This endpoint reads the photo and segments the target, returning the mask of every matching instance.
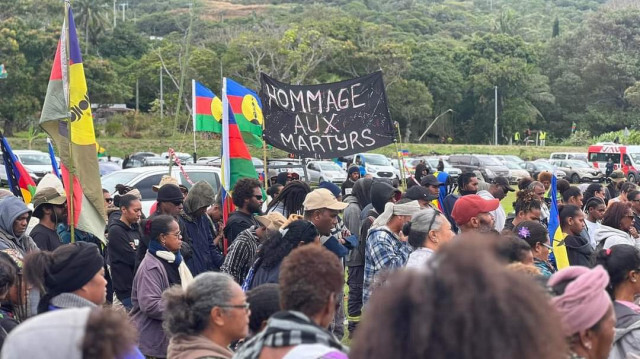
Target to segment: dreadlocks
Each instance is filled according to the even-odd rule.
[[[303,203],[306,196],[311,190],[308,184],[300,181],[292,181],[283,188],[279,196],[270,202],[267,208],[267,212],[270,212],[274,210],[279,206],[278,211],[282,213],[286,217],[292,214],[303,214]]]

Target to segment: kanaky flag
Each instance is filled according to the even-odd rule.
[[[251,156],[244,141],[232,110],[232,106],[228,100],[227,93],[228,79],[224,78],[223,82],[222,101],[223,108],[222,117],[222,151],[221,162],[223,210],[223,222],[226,223],[229,214],[233,211],[232,196],[232,190],[238,180],[242,178],[252,178],[259,179],[258,175],[252,162]],[[225,238],[224,244],[225,254],[227,247],[227,241]]]
[[[199,132],[208,132],[221,133],[222,129],[222,125],[221,121],[222,117],[222,102],[219,97],[214,94],[211,90],[195,80],[192,80],[192,97],[193,119],[193,130]]]
[[[548,223],[548,231],[552,239],[553,254],[556,264],[558,270],[562,269],[570,265],[564,238],[565,240],[566,235],[564,235],[560,226],[557,198],[557,178],[554,170],[552,177],[550,196],[551,202],[550,215]]]
[[[254,92],[234,81],[230,79],[226,79],[226,94],[230,108],[235,119],[236,125],[243,136],[244,142],[260,149],[263,145],[262,139],[263,125],[264,120],[262,112],[262,105],[259,96]]]
[[[79,230],[90,233],[105,242],[104,229],[106,216],[97,159],[96,142],[93,121],[79,44],[72,11],[67,3],[68,21],[65,19],[56,52],[40,120],[40,125],[54,141],[60,154],[62,178],[68,198],[72,198],[73,206],[69,205],[69,221]]]
[[[1,138],[0,146],[2,153],[9,188],[14,195],[23,199],[26,204],[30,203],[36,191],[36,184],[22,164],[14,154],[6,138],[0,134]]]

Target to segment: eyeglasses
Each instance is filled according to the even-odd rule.
[[[105,198],[104,200],[106,201],[104,202],[111,203],[113,202],[113,198]]]
[[[542,245],[548,249],[549,251],[553,251],[553,247],[548,244],[544,243],[541,243],[541,245]]]
[[[225,308],[244,309],[246,313],[247,312],[250,310],[250,304],[248,303],[243,303],[245,304],[236,305],[232,305],[228,304],[224,305],[217,305],[218,307]]]
[[[178,237],[178,238],[182,236],[180,231],[173,233],[165,233],[168,235],[172,235]]]
[[[261,195],[254,195],[255,198],[259,201],[263,199],[263,196]]]
[[[625,215],[627,216],[623,216],[626,218],[634,219],[634,215]]]
[[[431,221],[430,222],[428,227],[428,231],[431,231],[431,229],[434,223],[435,223],[435,219],[441,214],[438,210],[434,210],[435,212],[434,216],[433,216]]]

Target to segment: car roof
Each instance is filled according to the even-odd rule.
[[[35,150],[14,150],[13,153],[16,154],[48,154],[46,153],[41,151]]]
[[[164,173],[168,174],[168,166],[144,166],[138,167],[124,169],[118,172],[123,173],[138,173],[138,174],[154,172],[155,173]],[[214,172],[220,172],[220,168],[212,166],[196,165],[184,165],[185,170],[202,170]],[[179,166],[173,166],[176,170]]]

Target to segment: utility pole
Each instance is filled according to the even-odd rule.
[[[496,85],[494,88],[494,112],[495,116],[494,125],[494,142],[497,147],[498,144],[498,101],[497,103],[498,97],[498,88]]]
[[[136,79],[136,113],[138,113],[139,109],[139,79]]]
[[[122,21],[124,22],[126,19],[126,8],[127,8],[129,4],[127,3],[120,3],[119,6],[121,7],[122,11]]]
[[[113,27],[115,30],[116,26],[117,11],[116,8],[116,0],[113,0]]]
[[[163,103],[164,105],[163,96],[163,68],[161,65],[160,70],[160,111],[161,123],[163,120]]]

